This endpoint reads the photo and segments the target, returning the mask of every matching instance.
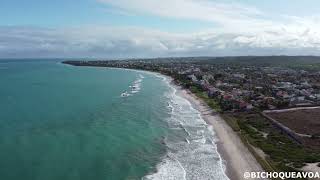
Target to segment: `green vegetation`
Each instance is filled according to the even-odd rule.
[[[227,123],[235,132],[239,132],[241,130],[236,118],[233,118],[233,117],[226,114],[221,114],[222,117]]]
[[[303,81],[308,80],[314,89],[319,93],[320,86],[319,75],[311,74],[320,71],[320,58],[312,56],[263,56],[259,57],[255,56],[244,56],[242,57],[227,57],[175,58],[151,60],[137,61],[132,61],[78,62],[65,62],[81,66],[87,65],[139,69],[161,73],[172,77],[177,84],[189,90],[204,101],[209,106],[221,114],[228,125],[235,131],[257,160],[266,171],[297,171],[307,163],[314,163],[320,161],[320,150],[315,150],[302,145],[296,142],[277,128],[267,119],[260,115],[260,112],[265,109],[269,109],[269,104],[278,108],[288,108],[289,102],[273,95],[279,89],[273,89],[271,85],[277,82],[290,82],[298,85]],[[218,81],[226,83],[227,86],[221,88],[224,92],[230,92],[234,88],[241,91],[246,90],[252,91],[253,87],[262,87],[262,90],[254,90],[253,95],[248,94],[243,96],[242,102],[249,102],[255,107],[248,112],[246,108],[241,110],[239,101],[224,100],[224,96],[215,96],[215,98],[210,98],[204,89],[208,88],[208,84],[214,86]],[[270,96],[275,98],[274,102],[264,101],[264,97]],[[246,78],[236,78],[232,75],[240,73],[244,74]],[[319,138],[320,134],[313,134],[313,140]],[[242,113],[229,113],[234,110],[243,111]],[[205,84],[199,83],[199,80],[206,80]],[[193,80],[189,75],[195,76],[197,80]]]
[[[320,70],[320,64],[318,63],[314,64],[289,64],[285,67],[289,67],[290,68],[299,70],[302,69],[304,70],[313,72],[318,71]]]
[[[272,125],[267,119],[258,114],[253,114],[241,113],[243,114],[232,115],[233,119],[237,119],[237,122],[241,130],[241,134],[250,144],[259,148],[265,152],[268,156],[266,160],[272,169],[279,171],[292,171],[296,169],[304,166],[304,163],[314,163],[320,161],[320,152],[301,146],[303,145],[298,144]]]
[[[218,103],[219,102],[217,102],[213,99],[209,97],[208,96],[207,92],[204,91],[199,87],[192,85],[194,86],[190,86],[190,91],[196,95],[196,96],[200,98],[205,101],[207,105],[213,109],[218,112],[222,112],[222,111]]]
[[[230,127],[238,134],[243,143],[247,146],[249,150],[253,155],[264,170],[268,172],[272,172],[277,171],[277,169],[271,165],[267,158],[266,160],[258,154],[252,145],[249,141],[250,136],[248,134],[244,133],[242,133],[241,128],[238,123],[238,119],[228,114],[222,114],[223,119],[227,122]]]
[[[307,163],[312,163],[319,162],[320,158],[320,152],[302,146],[294,141],[271,124],[272,123],[257,112],[252,113],[237,113],[231,114],[223,113],[221,115],[228,124],[239,136],[243,142],[248,148],[263,168],[267,171],[297,171]],[[197,86],[191,85],[189,89],[193,93],[198,97],[202,99],[212,108],[221,113],[222,111],[218,103],[213,99],[209,97],[207,93]],[[266,157],[262,157],[257,152],[254,147],[261,149],[266,155]]]

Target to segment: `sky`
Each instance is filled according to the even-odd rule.
[[[257,55],[320,55],[320,0],[268,0],[264,1],[258,0],[56,0],[52,1],[46,0],[0,0],[0,58],[98,58],[123,58],[185,56],[234,56]]]

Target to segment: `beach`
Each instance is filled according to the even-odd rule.
[[[264,171],[255,158],[241,140],[237,134],[225,121],[222,117],[211,108],[201,99],[196,96],[188,90],[176,85],[171,77],[155,72],[127,69],[125,70],[146,74],[152,74],[163,79],[173,90],[169,99],[171,99],[170,105],[173,109],[173,119],[169,120],[169,128],[181,130],[181,127],[188,135],[188,137],[181,136],[180,138],[175,137],[175,141],[171,142],[170,138],[164,141],[168,149],[168,153],[156,167],[157,170],[144,177],[143,179],[193,179],[196,177],[202,179],[222,179],[239,180],[244,179],[244,172],[262,172]],[[206,142],[207,137],[205,128],[198,128],[203,126],[201,121],[205,121],[204,123],[211,127],[213,134],[211,134],[213,141],[213,145],[201,142]],[[202,134],[199,142],[197,135],[198,133]],[[191,109],[187,108],[189,102]],[[199,112],[200,119],[196,116]],[[198,148],[198,152],[193,150]],[[203,163],[203,160],[208,161]]]
[[[262,172],[263,170],[262,168],[248,149],[242,142],[240,138],[231,128],[221,117],[218,113],[216,113],[199,98],[187,90],[178,87],[179,91],[179,95],[183,97],[189,101],[195,109],[196,109],[200,112],[202,117],[208,124],[212,126],[216,136],[217,136],[218,140],[217,142],[218,150],[224,160],[226,167],[226,173],[229,178],[233,180],[238,179],[243,179],[244,172]]]
[[[188,90],[183,88],[180,86],[175,84],[173,79],[171,77],[158,73],[146,71],[135,70],[139,72],[149,73],[153,74],[159,77],[162,77],[168,81],[169,85],[173,87],[176,91],[176,95],[181,97],[185,99],[190,103],[192,107],[200,113],[201,117],[206,123],[212,127],[214,134],[217,139],[216,143],[218,152],[221,156],[223,163],[225,167],[226,174],[230,180],[240,180],[244,179],[244,172],[263,172],[263,169],[252,154],[248,149],[243,143],[240,138],[237,134],[225,121],[220,115],[211,108],[201,99]]]

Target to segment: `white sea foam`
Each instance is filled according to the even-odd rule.
[[[226,168],[220,155],[217,150],[215,135],[212,126],[209,126],[201,117],[200,113],[192,107],[191,103],[182,97],[177,95],[177,90],[170,84],[171,78],[160,74],[146,71],[134,70],[129,69],[143,74],[150,74],[162,79],[164,81],[170,86],[171,90],[169,97],[171,99],[168,103],[168,107],[171,111],[171,118],[167,119],[168,126],[173,132],[169,137],[165,137],[164,141],[168,149],[167,154],[157,166],[157,171],[154,173],[143,177],[142,180],[219,180],[227,180],[229,179],[225,173]]]
[[[142,79],[146,78],[142,75],[140,74],[139,74],[139,77]]]
[[[200,114],[197,110],[193,108],[189,101],[178,95],[177,94],[177,90],[171,86],[172,90],[169,97],[172,100],[167,104],[171,111],[171,116],[168,120],[168,127],[173,131],[165,139],[165,143],[168,149],[167,156],[164,157],[161,163],[157,165],[157,172],[144,177],[143,180],[200,180],[224,180],[228,179],[225,173],[225,166],[221,157],[217,150],[215,135],[212,129],[212,127],[205,123]]]
[[[121,94],[121,97],[127,97],[132,96],[132,95],[140,92],[142,84],[144,77],[143,75],[139,74],[139,76],[137,78],[129,87],[130,90],[126,90],[125,92]]]
[[[143,70],[132,69],[124,68],[118,68],[108,67],[108,69],[114,69],[118,70],[121,69],[127,71],[131,71],[139,73],[142,73],[139,75],[143,80],[144,76],[141,74],[146,74],[150,75],[155,76],[164,80],[168,79],[166,78],[167,77],[161,74],[156,72],[152,72]]]

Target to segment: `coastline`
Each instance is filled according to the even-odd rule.
[[[169,98],[168,106],[171,110],[170,117],[167,122],[170,129],[176,133],[170,138],[164,140],[167,150],[167,154],[161,158],[161,162],[156,165],[156,170],[151,172],[142,178],[142,180],[154,179],[155,180],[170,179],[174,180],[177,179],[181,180],[188,179],[211,179],[228,180],[230,179],[226,172],[226,168],[224,160],[218,150],[217,139],[211,125],[206,122],[202,117],[201,113],[195,108],[193,106],[190,101],[181,94],[181,87],[175,84],[172,77],[155,72],[145,71],[138,71],[140,73],[147,73],[161,79],[170,89],[166,97]]]
[[[217,138],[216,144],[218,149],[218,152],[222,158],[225,168],[225,172],[230,180],[240,180],[244,178],[244,172],[264,172],[264,170],[249,150],[243,143],[238,135],[226,122],[220,115],[211,108],[201,99],[188,90],[185,89],[175,83],[173,78],[169,76],[157,72],[145,71],[141,72],[152,73],[157,76],[162,76],[168,80],[169,84],[173,86],[177,90],[177,94],[185,99],[191,103],[192,107],[198,111],[203,119],[208,125],[212,126],[214,132]]]
[[[218,152],[222,159],[223,164],[225,167],[225,173],[230,180],[239,180],[244,179],[244,172],[264,172],[264,170],[256,159],[246,146],[245,146],[240,138],[237,134],[226,122],[220,115],[211,108],[201,99],[188,90],[185,89],[175,83],[173,78],[171,77],[157,72],[143,71],[144,72],[154,73],[157,76],[162,76],[168,80],[169,84],[173,86],[177,91],[177,95],[178,95],[190,102],[193,108],[198,111],[205,122],[212,127],[217,139],[216,143]]]
[[[160,76],[168,80],[169,84],[173,86],[177,90],[177,94],[188,101],[189,101],[193,108],[197,110],[208,125],[212,126],[214,132],[217,138],[216,145],[225,167],[225,172],[229,179],[234,180],[239,179],[243,179],[244,172],[263,172],[263,169],[252,154],[248,149],[243,143],[240,138],[225,121],[222,117],[212,109],[202,100],[189,91],[174,83],[173,78],[167,75],[157,72],[142,70],[138,69],[124,68],[106,67],[113,69],[122,69],[126,70],[139,72],[144,73],[149,73],[159,77]]]
[[[208,124],[212,126],[215,133],[218,139],[217,143],[218,151],[222,157],[224,161],[226,168],[226,172],[227,176],[231,179],[243,179],[244,172],[260,172],[264,171],[263,169],[248,149],[242,142],[240,138],[225,121],[219,114],[215,112],[204,102],[193,94],[187,90],[178,87],[179,94],[190,102],[194,108],[200,112],[202,117]]]

